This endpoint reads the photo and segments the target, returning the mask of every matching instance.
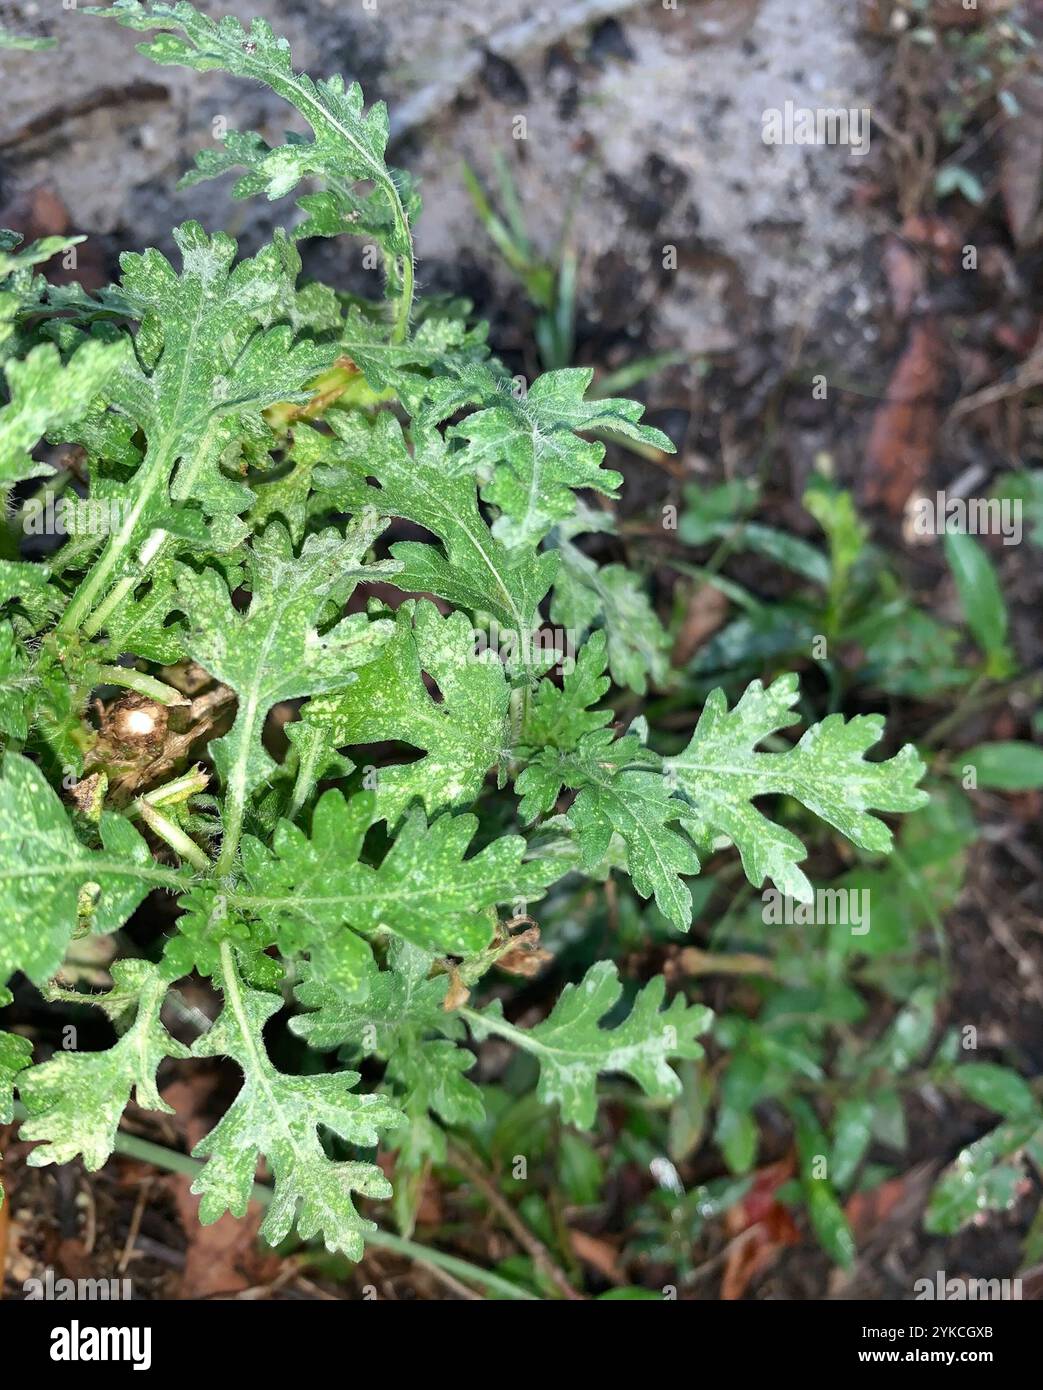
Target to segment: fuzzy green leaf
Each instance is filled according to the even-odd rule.
[[[570,368],[544,373],[521,398],[490,378],[495,403],[471,415],[449,431],[450,437],[467,440],[466,446],[453,460],[456,470],[466,469],[484,480],[483,498],[501,510],[492,532],[509,547],[535,546],[554,524],[570,516],[575,508],[574,489],[591,488],[614,497],[622,475],[601,468],[606,445],[581,439],[573,431],[607,430],[674,453],[672,442],[659,431],[637,424],[644,409],[636,402],[620,399],[584,400],[594,374],[592,368]]]
[[[82,921],[98,932],[111,932],[119,928],[154,886],[178,887],[183,881],[179,874],[155,864],[144,841],[128,821],[109,812],[102,815],[100,830],[103,848],[94,852],[83,845],[77,837],[59,799],[37,767],[21,755],[9,753],[4,758],[0,783],[0,944],[0,986],[18,969],[40,984],[58,969],[77,924]]]
[[[557,558],[551,554],[511,553],[493,537],[479,512],[474,478],[450,475],[446,443],[436,430],[415,436],[411,452],[399,424],[388,412],[381,412],[370,427],[358,414],[339,412],[331,422],[343,448],[330,454],[332,466],[316,475],[319,485],[328,489],[336,503],[350,510],[368,506],[412,521],[436,535],[445,549],[417,542],[396,542],[390,552],[403,567],[393,582],[406,592],[435,594],[461,608],[489,613],[520,643],[539,622],[538,606],[557,571]],[[368,478],[375,478],[378,486],[369,485]]]
[[[691,923],[691,892],[680,876],[699,873],[699,859],[688,837],[668,824],[683,818],[686,810],[660,772],[658,758],[644,750],[635,735],[616,740],[609,729],[584,735],[574,751],[564,752],[545,747],[516,779],[516,789],[524,796],[519,810],[525,821],[551,809],[564,786],[579,790],[566,818],[576,834],[585,867],[591,870],[606,857],[614,833],[621,837],[625,853],[624,863],[640,896],[654,896],[661,911],[683,932]]]
[[[499,1001],[480,1014],[468,1009],[465,1014],[479,1040],[491,1032],[506,1036],[534,1055],[540,1063],[539,1100],[559,1103],[564,1121],[587,1130],[593,1125],[597,1110],[596,1081],[600,1073],[624,1074],[635,1080],[648,1096],[668,1100],[681,1093],[680,1079],[668,1063],[671,1058],[697,1059],[704,1055],[697,1036],[708,1031],[713,1014],[702,1005],[689,1005],[678,995],[666,1009],[661,1009],[666,987],[662,976],[652,980],[637,994],[628,1017],[614,1028],[603,1028],[600,1021],[616,1007],[623,989],[615,964],[604,960],[592,966],[580,984],[566,986],[548,1019],[531,1029],[520,1030],[504,1021]]]
[[[28,451],[35,447],[44,434],[73,423],[86,413],[91,403],[128,357],[128,344],[87,341],[83,344],[63,367],[58,350],[53,344],[40,344],[21,360],[10,360],[5,367],[11,401],[0,407],[0,486],[52,471],[47,466],[33,462]]]
[[[14,1117],[14,1091],[19,1077],[29,1065],[32,1057],[32,1044],[28,1039],[16,1034],[0,1033],[0,1124],[10,1124]]]
[[[213,1028],[196,1042],[193,1052],[196,1057],[229,1056],[243,1069],[243,1085],[235,1101],[214,1129],[196,1147],[193,1155],[209,1159],[191,1190],[201,1196],[200,1220],[210,1225],[228,1210],[241,1217],[249,1201],[258,1159],[263,1155],[273,1175],[274,1193],[261,1232],[273,1246],[286,1237],[295,1224],[302,1240],[320,1235],[330,1251],[340,1251],[352,1259],[362,1258],[364,1234],[376,1228],[356,1212],[351,1193],[379,1199],[391,1196],[391,1186],[375,1164],[356,1161],[335,1162],[328,1157],[318,1136],[319,1127],[352,1144],[368,1147],[377,1144],[379,1132],[400,1124],[400,1114],[382,1095],[352,1095],[359,1074],[351,1071],[297,1077],[278,1071],[268,1056],[263,1037],[264,1024],[281,1008],[281,998],[245,987],[226,950],[222,982],[225,1006]]]
[[[388,1064],[386,1079],[413,1108],[433,1110],[447,1124],[480,1122],[483,1112],[481,1092],[461,1074],[474,1065],[473,1055],[455,1045],[463,1031],[459,1016],[442,1008],[451,979],[444,973],[429,977],[432,956],[403,940],[394,940],[389,955],[389,967],[376,975],[365,1001],[350,1001],[315,972],[297,989],[297,1000],[311,1011],[292,1020],[290,1028],[314,1047],[325,1050],[347,1047],[356,1052],[381,1058]]]
[[[560,549],[561,569],[555,582],[550,618],[572,633],[575,641],[597,624],[605,630],[610,671],[614,682],[644,695],[649,683],[658,687],[665,683],[669,669],[670,641],[637,574],[617,563],[600,567],[569,540],[563,539]]]
[[[28,1156],[31,1166],[68,1162],[81,1153],[89,1172],[98,1169],[113,1151],[118,1124],[133,1092],[140,1107],[172,1113],[156,1089],[156,1070],[167,1057],[188,1058],[189,1050],[168,1034],[159,1017],[168,987],[156,967],[144,961],[125,961],[114,964],[112,974],[121,1014],[128,1005],[134,1010],[134,1020],[112,1048],[98,1053],[56,1052],[51,1059],[24,1072],[18,1080],[19,1091],[29,1116],[20,1129],[21,1139],[44,1142]]]
[[[358,580],[388,572],[388,566],[365,566],[362,559],[384,523],[371,516],[354,522],[346,537],[333,530],[310,535],[297,556],[282,525],[273,522],[252,546],[248,562],[251,602],[246,614],[236,611],[225,579],[211,567],[198,572],[181,565],[177,588],[189,625],[185,648],[200,665],[236,691],[240,705],[231,731],[209,747],[233,806],[241,809],[247,797],[270,776],[277,766],[261,744],[261,732],[269,710],[279,701],[335,689],[352,680],[355,669],[372,660],[391,633],[390,622],[370,622],[363,613],[350,615],[320,633],[317,623],[326,601],[334,599],[342,606]]]
[[[391,174],[384,161],[389,132],[386,108],[379,102],[365,113],[361,88],[336,76],[318,82],[293,70],[289,44],[262,19],[254,19],[248,32],[233,15],[215,21],[187,3],[139,3],[135,0],[119,0],[111,8],[88,10],[137,30],[168,30],[139,48],[157,63],[185,66],[202,72],[220,70],[260,82],[275,91],[304,117],[314,134],[312,142],[291,134],[285,144],[271,149],[257,132],[228,132],[224,152],[203,151],[186,183],[213,177],[238,166],[248,170],[235,187],[237,197],[263,191],[273,200],[292,191],[303,179],[319,175],[327,190],[301,200],[312,215],[302,235],[329,235],[345,231],[375,239],[386,250],[391,291],[402,296],[401,323],[407,324],[412,295],[412,246],[408,221],[419,212],[419,202],[405,176]],[[360,197],[353,186],[362,181],[372,183],[374,192]]]
[[[612,711],[591,709],[606,693],[611,683],[604,674],[607,658],[605,633],[600,631],[592,634],[581,650],[572,671],[565,674],[560,688],[548,679],[542,680],[526,711],[522,743],[533,749],[552,747],[566,751],[576,750],[585,735],[600,729],[612,720]]]
[[[470,859],[463,858],[479,824],[475,816],[443,816],[428,826],[418,807],[407,815],[397,836],[378,869],[358,861],[363,839],[376,811],[374,793],[362,791],[348,800],[332,789],[317,803],[310,838],[287,820],[279,823],[272,852],[264,852],[256,841],[247,841],[243,857],[245,885],[230,892],[228,902],[248,912],[274,917],[279,923],[282,949],[306,949],[340,989],[356,988],[368,963],[368,950],[352,932],[368,936],[385,929],[431,952],[469,954],[485,948],[493,932],[495,905],[536,898],[560,871],[546,862],[523,863],[526,842],[519,836],[502,836]]]
[[[378,657],[359,672],[357,680],[341,692],[312,699],[304,711],[304,722],[320,726],[330,747],[352,746],[396,740],[423,750],[427,756],[410,763],[378,767],[375,771],[378,815],[394,824],[411,801],[420,800],[430,815],[441,808],[477,798],[487,773],[504,752],[509,692],[502,664],[494,652],[476,656],[474,632],[463,612],[442,619],[433,603],[406,603],[398,609],[393,635]],[[424,671],[435,681],[442,699],[436,702],[424,684]],[[365,754],[357,754],[354,761],[365,764]]]
[[[759,681],[752,683],[731,712],[722,690],[711,692],[687,750],[666,762],[667,773],[693,809],[686,821],[706,847],[716,836],[725,835],[739,850],[747,877],[757,888],[769,877],[783,893],[805,902],[813,899],[812,885],[797,864],[807,853],[797,836],[773,823],[751,804],[756,797],[774,793],[793,797],[861,848],[880,854],[890,850],[892,832],[868,810],[912,811],[926,803],[927,795],[916,787],[925,768],[911,744],[883,763],[868,763],[863,756],[884,732],[880,716],[859,716],[847,721],[838,713],[809,728],[797,744],[784,753],[756,751],[758,743],[800,719],[792,709],[799,696],[797,676],[787,674],[765,689]]]

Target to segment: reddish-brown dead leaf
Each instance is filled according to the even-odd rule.
[[[572,1250],[579,1259],[599,1272],[606,1280],[617,1285],[625,1282],[625,1277],[618,1264],[618,1251],[608,1240],[594,1237],[584,1232],[569,1228],[568,1235]]]
[[[861,1245],[890,1214],[906,1194],[907,1183],[905,1177],[897,1177],[867,1191],[857,1192],[852,1195],[845,1206],[845,1212],[857,1245]]]
[[[451,1012],[465,1005],[470,996],[470,990],[464,983],[456,967],[452,965],[449,972],[450,976],[450,986],[446,993],[442,1006],[444,1011]]]
[[[511,974],[525,978],[534,978],[546,964],[553,958],[552,953],[540,946],[540,929],[536,924],[512,936],[510,947],[498,957],[496,963],[499,969]]]
[[[913,324],[908,342],[888,385],[886,398],[877,408],[866,449],[867,475],[864,486],[864,498],[867,503],[883,505],[895,518],[902,515],[909,499],[926,480],[935,449],[940,417],[940,397],[944,349],[937,327],[931,319]]]
[[[721,627],[727,616],[728,600],[715,585],[705,584],[695,589],[689,600],[684,620],[675,643],[672,660],[675,666],[684,667],[711,635]]]
[[[784,1246],[800,1244],[800,1234],[788,1209],[778,1202],[776,1195],[778,1188],[792,1177],[795,1170],[794,1161],[791,1157],[759,1170],[747,1195],[725,1214],[725,1230],[733,1237],[728,1247],[720,1296],[722,1300],[733,1301],[741,1298],[754,1278],[768,1268]]]
[[[1019,246],[1036,239],[1043,175],[1043,76],[1035,67],[1012,84],[1010,90],[1018,106],[1017,114],[1008,114],[1001,131],[1000,186],[1011,234]],[[1036,11],[1026,20],[1038,40],[1043,39],[1043,17]]]

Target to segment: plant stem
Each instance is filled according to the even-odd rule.
[[[472,1024],[477,1024],[480,1029],[498,1034],[533,1054],[550,1056],[557,1055],[559,1050],[547,1046],[533,1037],[527,1032],[514,1026],[505,1019],[486,1015],[467,1007],[461,1007],[454,1012]]]
[[[119,530],[110,535],[103,551],[79,587],[60,620],[56,630],[60,635],[68,636],[77,631],[91,612],[95,601],[105,589],[111,573],[130,544],[138,525],[159,485],[167,476],[172,465],[170,440],[163,440],[155,450],[150,449],[134,479],[137,495]]]
[[[449,1144],[447,1157],[450,1164],[461,1171],[483,1196],[538,1268],[567,1301],[584,1301],[583,1296],[569,1282],[563,1271],[559,1268],[546,1246],[525,1224],[471,1155],[458,1145]]]
[[[236,779],[233,772],[226,789],[222,813],[222,829],[223,833],[220,852],[216,864],[216,872],[219,877],[231,872],[241,836],[245,813],[245,788],[240,779]]]
[[[207,872],[211,867],[211,861],[202,849],[174,822],[153,805],[141,798],[136,803],[136,807],[145,823],[183,859],[201,872]]]
[[[289,814],[290,821],[295,820],[315,788],[316,782],[315,770],[320,752],[316,745],[303,747],[299,754],[298,765]]]
[[[190,703],[180,691],[134,668],[103,664],[97,667],[98,684],[110,684],[130,689],[165,706],[173,706],[186,705]]]
[[[187,801],[190,797],[205,790],[209,782],[209,775],[198,766],[188,772],[143,794],[140,799],[155,807]]]
[[[126,576],[116,584],[105,599],[88,619],[83,623],[82,630],[85,636],[91,637],[101,630],[111,613],[141,580],[140,576]]]

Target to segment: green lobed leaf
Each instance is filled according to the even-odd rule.
[[[454,469],[470,471],[484,480],[483,498],[501,511],[492,533],[511,548],[535,546],[556,523],[570,516],[575,508],[574,489],[592,488],[613,497],[622,481],[621,474],[600,468],[606,451],[603,443],[580,439],[574,431],[606,430],[673,453],[674,445],[659,431],[637,423],[644,409],[636,402],[620,399],[584,400],[594,375],[592,368],[569,368],[543,373],[521,397],[510,389],[513,383],[489,379],[489,388],[478,397],[483,405],[491,395],[493,402],[449,430],[449,437],[467,441],[463,451],[453,456]]]
[[[603,630],[592,633],[580,651],[573,670],[564,675],[561,688],[548,679],[541,681],[525,712],[522,742],[528,749],[539,750],[548,746],[570,752],[577,749],[585,735],[600,729],[612,720],[612,711],[591,709],[606,693],[611,683],[604,673],[607,662],[606,639]]]
[[[479,1041],[491,1032],[504,1034],[534,1055],[540,1063],[539,1100],[560,1105],[563,1120],[585,1130],[593,1125],[597,1110],[596,1081],[601,1073],[625,1074],[637,1082],[648,1096],[673,1100],[681,1091],[681,1083],[668,1061],[672,1058],[699,1059],[704,1051],[696,1039],[709,1028],[713,1016],[703,1005],[689,1005],[678,995],[662,1010],[665,981],[657,976],[640,990],[626,1019],[614,1028],[603,1028],[600,1021],[616,1007],[623,989],[614,963],[602,960],[591,967],[581,983],[566,985],[549,1017],[534,1028],[523,1031],[505,1023],[499,1000],[480,1014],[468,1009],[466,1016]]]
[[[411,451],[399,423],[388,412],[380,412],[370,426],[357,414],[336,413],[330,421],[342,447],[331,451],[331,466],[316,473],[316,481],[338,505],[350,510],[368,506],[412,521],[436,535],[442,547],[413,541],[395,542],[390,553],[402,567],[393,582],[406,592],[435,594],[462,608],[491,614],[519,645],[539,623],[538,605],[546,593],[557,569],[557,558],[552,554],[512,553],[493,537],[479,511],[474,478],[451,475],[445,441],[437,431],[414,432]]]
[[[318,727],[327,747],[356,746],[395,740],[424,751],[425,756],[414,762],[379,766],[369,774],[375,781],[377,814],[393,825],[411,802],[418,799],[429,813],[478,797],[487,773],[504,753],[509,693],[502,663],[495,652],[476,653],[474,631],[465,614],[458,612],[443,619],[431,602],[405,603],[397,610],[392,638],[346,689],[310,700],[303,714],[304,723]],[[436,700],[425,685],[424,672],[435,682],[441,698]],[[359,752],[354,760],[364,766],[365,752]]]
[[[30,671],[28,658],[16,638],[11,623],[0,622],[0,735],[22,740],[26,738],[28,731],[28,716],[27,698],[35,681]]]
[[[250,839],[243,851],[244,887],[231,890],[227,899],[234,907],[277,920],[282,949],[311,950],[314,963],[338,989],[352,991],[362,982],[369,967],[369,949],[352,932],[368,937],[387,930],[426,951],[469,955],[487,946],[495,923],[495,905],[536,898],[561,871],[545,861],[523,862],[527,842],[519,836],[501,836],[470,859],[463,858],[479,824],[475,816],[442,816],[429,826],[420,808],[410,810],[379,868],[359,861],[362,842],[377,810],[373,792],[360,792],[347,799],[333,789],[320,798],[314,813],[311,838],[287,820],[279,823],[270,853]]]
[[[291,1020],[291,1029],[312,1046],[323,1050],[346,1047],[352,1052],[378,1057],[388,1063],[384,1081],[413,1109],[434,1111],[446,1124],[480,1123],[484,1112],[480,1090],[462,1075],[474,1065],[472,1053],[455,1045],[464,1033],[459,1016],[443,1008],[451,977],[445,973],[429,976],[433,956],[403,940],[395,939],[389,952],[388,967],[376,975],[364,1001],[348,999],[319,972],[313,972],[297,990],[297,1000],[310,1011]]]
[[[662,774],[658,757],[644,750],[635,735],[615,740],[611,729],[585,734],[573,752],[546,748],[536,755],[516,780],[516,789],[524,795],[519,811],[525,821],[551,809],[564,786],[579,790],[566,819],[576,834],[585,867],[590,870],[606,857],[614,833],[620,836],[625,847],[625,865],[639,894],[646,898],[653,895],[661,911],[683,932],[691,922],[691,893],[681,876],[699,873],[699,859],[688,837],[669,824],[686,816],[685,804],[672,796],[672,788]]]
[[[192,1048],[196,1057],[231,1056],[243,1071],[243,1087],[225,1115],[194,1149],[194,1156],[208,1159],[191,1190],[201,1196],[200,1221],[210,1225],[228,1210],[241,1218],[250,1199],[258,1159],[263,1156],[272,1173],[274,1194],[260,1232],[270,1244],[278,1244],[295,1226],[303,1241],[320,1235],[328,1248],[356,1260],[362,1257],[364,1235],[376,1227],[357,1213],[351,1194],[381,1199],[391,1195],[391,1186],[374,1163],[330,1160],[320,1140],[319,1127],[349,1143],[367,1147],[377,1144],[379,1133],[402,1122],[399,1112],[381,1095],[351,1093],[360,1076],[354,1071],[291,1077],[272,1064],[263,1039],[264,1024],[281,1008],[281,999],[244,986],[226,950],[221,983],[225,1006],[215,1024]]]
[[[892,832],[868,810],[911,811],[926,803],[926,793],[916,788],[925,768],[911,744],[883,763],[868,763],[863,756],[884,732],[880,716],[858,716],[847,721],[837,713],[808,729],[796,745],[782,753],[757,751],[758,743],[800,718],[792,711],[799,694],[797,676],[787,674],[765,689],[759,681],[752,683],[731,712],[723,691],[717,689],[708,697],[689,746],[682,754],[666,760],[667,773],[691,806],[691,828],[707,846],[717,834],[727,836],[739,850],[747,877],[758,888],[769,877],[783,893],[808,903],[813,897],[812,885],[797,865],[807,854],[797,835],[776,825],[752,805],[753,798],[772,793],[792,796],[861,848],[882,854],[891,848]]]
[[[140,1107],[173,1114],[156,1089],[156,1071],[166,1058],[188,1058],[190,1051],[167,1032],[159,1017],[169,987],[155,966],[147,962],[130,960],[113,964],[112,973],[120,1014],[129,1006],[135,1014],[132,1022],[113,1047],[100,1053],[56,1052],[49,1060],[22,1073],[18,1080],[19,1093],[29,1115],[20,1129],[20,1139],[43,1142],[28,1157],[32,1166],[69,1162],[81,1153],[88,1171],[97,1170],[112,1154],[119,1122],[133,1092]],[[106,1003],[104,997],[97,1001],[85,995],[85,1002]]]
[[[255,19],[247,31],[233,15],[213,20],[188,3],[139,3],[135,0],[118,0],[112,7],[87,10],[135,29],[165,31],[139,48],[157,63],[186,66],[201,72],[220,70],[263,83],[292,105],[312,127],[313,141],[291,134],[285,144],[272,148],[255,132],[228,131],[223,152],[205,151],[198,156],[196,170],[183,181],[190,184],[242,165],[248,170],[234,188],[240,198],[263,190],[271,200],[293,191],[303,179],[319,176],[327,188],[302,200],[311,215],[302,235],[329,235],[345,231],[375,239],[386,250],[391,291],[403,297],[398,320],[404,328],[408,321],[412,297],[412,245],[408,223],[419,211],[419,202],[407,178],[389,172],[384,159],[389,133],[387,113],[383,102],[364,112],[362,92],[357,83],[346,84],[340,75],[317,81],[293,71],[289,42],[274,33],[267,20]],[[361,181],[372,183],[374,192],[360,196],[353,187]]]
[[[106,343],[87,341],[76,351],[63,367],[57,347],[52,344],[40,344],[23,359],[8,361],[5,368],[10,400],[0,407],[0,486],[52,471],[47,466],[33,462],[29,454],[45,434],[77,421],[129,357],[128,343]]]
[[[172,231],[183,261],[180,276],[157,250],[122,255],[122,293],[131,314],[140,321],[133,349],[108,384],[109,413],[85,420],[79,434],[96,445],[107,438],[102,421],[121,421],[144,433],[147,447],[139,466],[109,499],[118,516],[104,547],[62,617],[62,635],[80,628],[111,586],[120,580],[126,590],[144,578],[173,535],[179,546],[199,552],[199,513],[225,520],[247,509],[254,495],[230,470],[273,436],[260,411],[276,402],[305,400],[301,389],[335,354],[335,348],[298,336],[292,322],[297,316],[296,280],[301,259],[282,235],[252,258],[235,263],[237,243],[223,234],[208,235],[192,221]]]
[[[359,518],[343,536],[334,529],[310,535],[296,556],[285,528],[275,521],[258,537],[249,553],[247,582],[253,596],[246,614],[236,611],[225,579],[212,567],[197,572],[182,564],[178,576],[179,601],[189,623],[185,648],[202,667],[236,691],[240,705],[231,732],[208,746],[234,807],[242,808],[245,799],[273,773],[276,765],[261,744],[261,732],[269,710],[279,701],[335,689],[350,681],[356,668],[373,659],[392,631],[390,622],[370,622],[364,614],[352,614],[320,632],[318,622],[327,600],[342,605],[359,580],[388,573],[388,565],[365,565],[362,558],[385,523],[372,516]]]
[[[41,983],[59,968],[70,940],[81,922],[98,932],[112,932],[121,926],[154,886],[178,888],[184,881],[178,873],[155,864],[142,837],[127,820],[106,811],[100,822],[101,850],[89,850],[77,837],[62,804],[38,767],[17,753],[6,754],[0,777],[0,911],[4,920],[0,936],[0,983],[5,983],[15,971],[23,971],[34,983]]]
[[[551,609],[551,621],[564,627],[577,643],[593,626],[602,625],[606,634],[608,658],[612,679],[619,685],[644,694],[649,685],[663,686],[669,671],[670,638],[662,626],[638,575],[620,564],[599,566],[570,541],[563,538],[560,547],[561,566],[554,587]]]

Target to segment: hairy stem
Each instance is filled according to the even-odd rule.
[[[137,486],[137,497],[124,518],[119,530],[111,534],[101,554],[81,584],[58,624],[58,634],[70,635],[80,628],[105,590],[113,571],[128,547],[155,491],[167,476],[172,462],[170,445],[165,441],[157,449],[149,451],[134,480]]]
[[[190,704],[183,693],[153,677],[134,668],[103,664],[96,667],[99,684],[109,684],[130,689],[165,706],[178,706]]]
[[[211,861],[202,849],[173,821],[154,806],[142,798],[137,801],[136,807],[143,821],[183,859],[201,872],[207,872],[211,866]]]

